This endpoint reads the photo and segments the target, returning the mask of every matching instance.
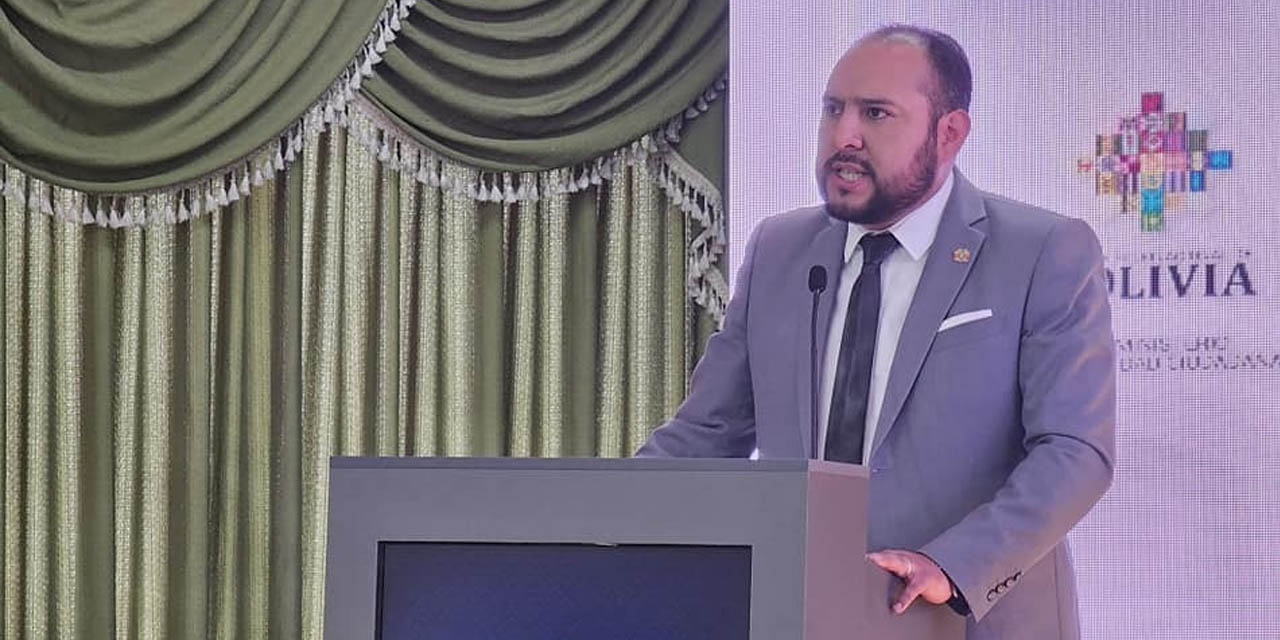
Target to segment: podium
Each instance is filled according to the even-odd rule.
[[[893,615],[888,607],[900,581],[866,562],[867,475],[864,467],[807,460],[682,459],[335,458],[331,461],[324,627],[326,639],[484,638],[716,638],[748,640],[963,639],[964,619],[947,608],[918,601],[903,615]]]

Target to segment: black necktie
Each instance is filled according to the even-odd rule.
[[[835,380],[833,385],[824,457],[829,460],[858,464],[862,463],[867,410],[881,299],[881,278],[880,265],[899,245],[892,234],[867,234],[859,242],[863,252],[863,266],[850,296],[840,346]]]

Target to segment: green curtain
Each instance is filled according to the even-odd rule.
[[[683,398],[689,365],[711,322],[685,298],[687,220],[641,164],[581,193],[551,195],[535,203],[484,203],[406,179],[356,140],[355,127],[318,136],[286,173],[230,206],[182,225],[154,223],[118,231],[74,225],[29,209],[32,196],[73,201],[86,197],[10,171],[3,211],[3,460],[4,638],[318,638],[322,616],[327,464],[329,455],[627,455]],[[158,210],[170,205],[159,193],[124,206]]]
[[[109,0],[93,2],[51,2],[47,0],[0,0],[0,158],[38,178],[83,191],[103,193],[143,192],[194,180],[238,163],[298,122],[307,110],[340,104],[353,94],[363,70],[377,60],[411,2],[378,0]]]
[[[727,2],[518,0],[420,3],[271,0],[170,3],[142,0],[76,3],[0,0],[0,239],[4,412],[1,421],[2,638],[318,638],[322,618],[328,458],[333,455],[627,456],[683,399],[689,370],[722,310],[724,104],[712,87],[726,67]]]
[[[728,33],[728,0],[533,0],[444,0],[416,4],[397,40],[361,91],[421,143],[456,161],[490,171],[530,171],[583,163],[659,128],[696,101],[726,70]]]

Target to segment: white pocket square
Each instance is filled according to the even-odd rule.
[[[961,313],[947,318],[942,322],[938,330],[939,333],[958,326],[980,320],[986,319],[992,317],[993,313],[991,309],[983,309]]]

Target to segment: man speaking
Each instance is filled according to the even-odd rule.
[[[869,560],[905,581],[894,607],[949,605],[966,616],[968,639],[1079,637],[1073,569],[1065,537],[1110,485],[1114,460],[1115,387],[1113,337],[1099,243],[1086,224],[977,190],[953,165],[970,129],[971,71],[964,51],[950,36],[914,26],[895,25],[871,32],[846,52],[831,72],[822,101],[816,174],[824,205],[772,216],[759,224],[750,238],[723,326],[711,339],[693,377],[690,394],[671,421],[654,431],[638,456],[721,457],[821,457],[870,467]]]

